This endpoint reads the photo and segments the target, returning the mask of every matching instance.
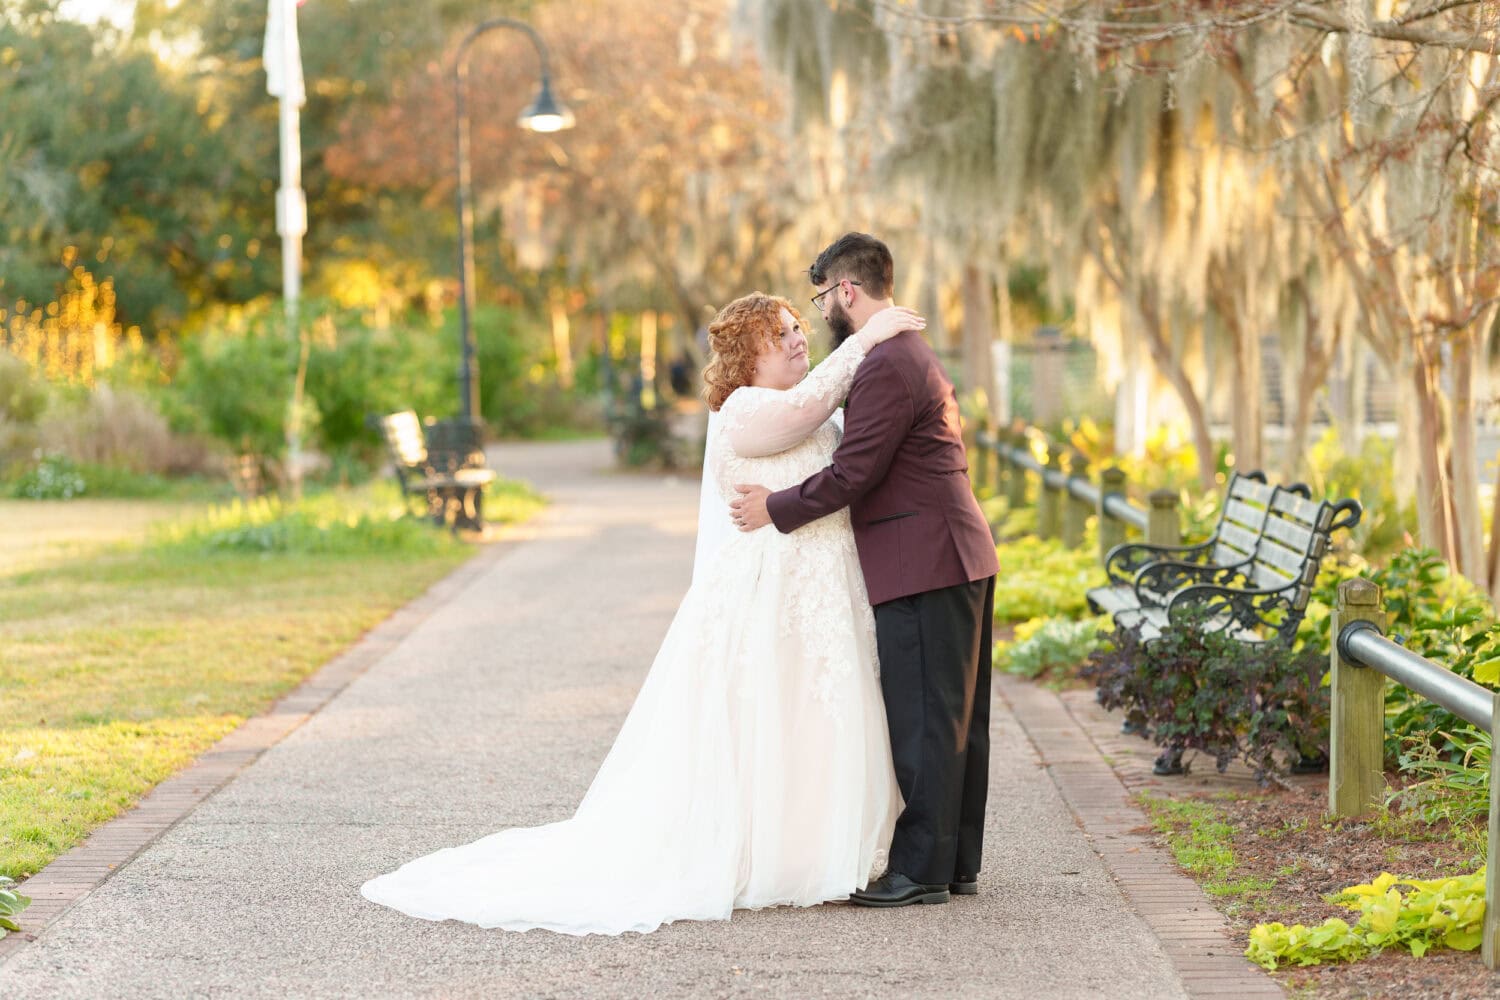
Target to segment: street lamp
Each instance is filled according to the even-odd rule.
[[[474,306],[474,284],[472,238],[473,225],[470,186],[470,130],[465,101],[468,78],[468,56],[473,43],[481,36],[495,29],[506,28],[523,32],[530,38],[538,54],[540,65],[540,87],[536,97],[518,119],[519,126],[533,131],[549,133],[571,128],[574,123],[573,115],[552,94],[547,49],[531,25],[511,18],[497,18],[479,24],[461,42],[455,59],[454,82],[456,118],[458,183],[456,196],[459,232],[458,263],[460,311],[461,363],[459,375],[461,399],[460,422],[466,422],[474,438],[472,445],[478,446],[478,429],[481,423],[477,364],[471,317]]]

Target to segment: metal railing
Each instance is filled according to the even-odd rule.
[[[1332,621],[1332,634],[1336,637],[1332,651],[1329,810],[1335,817],[1358,817],[1383,804],[1385,790],[1384,769],[1385,684],[1387,677],[1456,715],[1492,737],[1500,726],[1500,695],[1406,649],[1383,635],[1386,619],[1378,586],[1365,579],[1352,579],[1340,584]],[[1481,954],[1487,969],[1500,968],[1500,915],[1497,911],[1497,874],[1500,870],[1500,777],[1496,773],[1497,758],[1492,754],[1490,763],[1488,841],[1484,919]]]
[[[1129,501],[1125,472],[1114,465],[1100,470],[1097,483],[1089,474],[1088,462],[1081,452],[1055,443],[1037,431],[1018,423],[1000,435],[982,426],[975,436],[974,484],[980,491],[989,489],[991,459],[995,467],[997,492],[1004,492],[1013,511],[1027,504],[1030,476],[1039,482],[1037,530],[1043,538],[1059,538],[1070,548],[1082,544],[1088,516],[1098,516],[1099,555],[1102,561],[1110,549],[1124,541],[1127,529],[1139,530],[1152,545],[1176,545],[1181,543],[1179,496],[1175,491],[1163,490],[1150,494],[1150,508],[1144,508]],[[1047,462],[1039,461],[1032,449],[1032,441],[1039,437],[1045,442]]]

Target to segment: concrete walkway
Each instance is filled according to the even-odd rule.
[[[1184,997],[1184,981],[1148,924],[1127,901],[1003,697],[994,704],[995,750],[982,892],[944,906],[872,911],[842,905],[738,914],[727,924],[678,923],[646,936],[574,939],[537,932],[518,934],[411,920],[362,900],[361,882],[412,857],[505,828],[569,817],[613,739],[689,580],[698,482],[612,474],[604,445],[585,442],[498,448],[492,460],[505,474],[529,478],[555,500],[548,511],[299,728],[265,752],[0,966],[0,997],[719,997]]]

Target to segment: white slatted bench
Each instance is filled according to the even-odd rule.
[[[1248,562],[1225,570],[1216,581],[1189,584],[1174,591],[1164,604],[1121,610],[1114,615],[1117,626],[1138,629],[1144,642],[1152,640],[1170,624],[1183,621],[1191,608],[1204,617],[1201,628],[1225,632],[1244,642],[1276,641],[1290,646],[1304,615],[1323,558],[1334,530],[1353,528],[1362,516],[1362,507],[1356,499],[1315,502],[1289,491],[1277,491],[1272,497],[1260,537]]]
[[[1232,574],[1252,561],[1273,497],[1280,491],[1289,491],[1305,497],[1311,493],[1304,484],[1276,488],[1267,484],[1261,472],[1243,474],[1237,473],[1230,480],[1218,522],[1207,540],[1191,545],[1165,546],[1142,543],[1126,543],[1114,547],[1106,554],[1105,567],[1109,583],[1087,591],[1087,602],[1096,613],[1111,614],[1139,608],[1165,606],[1177,590],[1192,583],[1216,582],[1233,578]]]

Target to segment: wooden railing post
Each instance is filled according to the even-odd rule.
[[[1368,621],[1382,631],[1386,624],[1379,587],[1370,581],[1356,578],[1340,582],[1331,621],[1332,651],[1329,810],[1334,817],[1357,817],[1381,803],[1384,789],[1383,773],[1385,678],[1379,671],[1343,660],[1337,639],[1346,625],[1355,621]]]
[[[1062,510],[1061,534],[1064,545],[1071,549],[1081,547],[1085,533],[1087,519],[1092,510],[1088,504],[1077,498],[1068,490],[1064,489],[1061,496]],[[1075,449],[1069,452],[1067,470],[1069,477],[1088,478],[1087,457]]]
[[[1149,496],[1150,509],[1148,517],[1147,542],[1153,545],[1180,545],[1182,540],[1179,511],[1180,496],[1176,491],[1163,489],[1152,492]]]
[[[1009,468],[1009,479],[1007,483],[1007,501],[1010,511],[1016,511],[1025,506],[1027,499],[1027,470],[1012,463]],[[1024,450],[1028,444],[1024,434],[1013,432],[1008,437],[1011,446],[1018,450]]]
[[[1486,872],[1486,906],[1481,945],[1482,958],[1487,968],[1493,971],[1500,967],[1500,911],[1500,859],[1500,759],[1491,753],[1491,765],[1488,828],[1488,866]],[[1491,734],[1500,733],[1500,694],[1495,694],[1492,709]]]
[[[980,420],[975,434],[973,484],[976,493],[984,493],[988,485],[989,453],[989,448],[985,442],[990,438],[988,418]]]
[[[1101,564],[1109,551],[1115,546],[1124,543],[1127,526],[1119,520],[1106,515],[1105,504],[1108,498],[1113,495],[1124,495],[1126,487],[1126,476],[1124,470],[1115,465],[1102,470],[1100,477],[1100,499],[1097,514],[1099,549]]]
[[[1038,535],[1043,538],[1057,538],[1061,531],[1061,505],[1064,491],[1059,491],[1049,484],[1044,473],[1039,495],[1038,508]],[[1060,450],[1049,446],[1049,454],[1046,466],[1049,471],[1059,473],[1062,469],[1062,456]]]

